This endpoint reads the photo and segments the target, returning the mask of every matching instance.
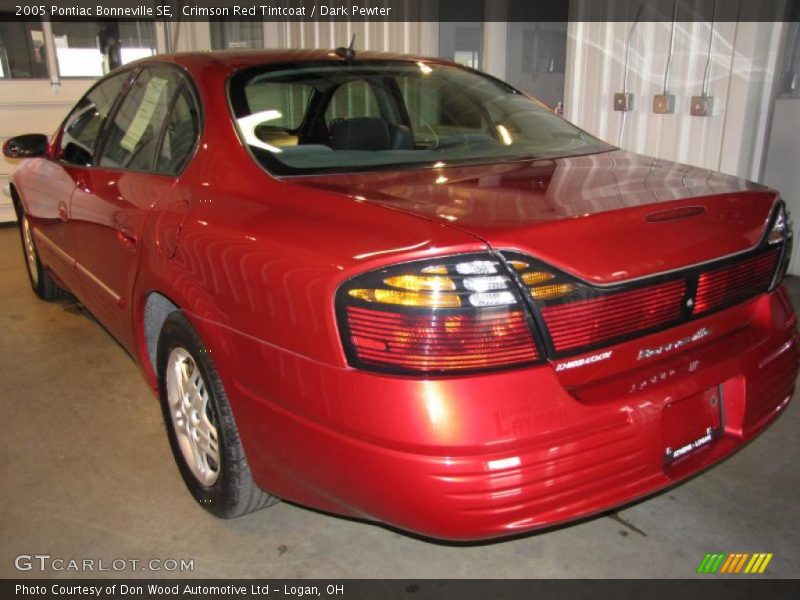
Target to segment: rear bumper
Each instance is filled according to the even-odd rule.
[[[794,316],[784,292],[775,292],[698,322],[614,347],[617,373],[571,374],[573,381],[564,380],[549,365],[488,375],[430,380],[384,376],[312,362],[205,321],[194,319],[203,339],[214,340],[214,356],[228,391],[251,468],[258,484],[279,496],[325,510],[381,521],[407,530],[442,539],[473,540],[510,535],[567,521],[612,508],[672,485],[724,459],[758,435],[781,413],[793,395],[799,355]],[[722,426],[712,441],[671,462],[665,462],[665,449],[670,441],[663,416],[666,406],[710,390],[721,390]],[[719,332],[701,343],[647,364],[626,363],[626,354],[670,338],[680,338],[703,324]]]

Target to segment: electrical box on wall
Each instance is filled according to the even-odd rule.
[[[690,114],[693,116],[712,116],[713,97],[707,96],[694,96],[691,98],[690,109]]]
[[[621,93],[614,93],[614,111],[629,111],[633,109],[633,93],[627,92]]]
[[[661,94],[653,96],[653,112],[657,114],[670,114],[674,112],[675,104],[675,96],[671,94]]]

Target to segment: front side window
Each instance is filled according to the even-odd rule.
[[[264,66],[240,71],[232,77],[229,89],[231,103],[240,133],[258,161],[271,172],[281,175],[396,168],[405,165],[481,164],[585,154],[613,149],[550,112],[546,107],[497,80],[467,69],[445,64],[398,61],[354,61],[345,65],[339,62],[319,62],[287,67]],[[298,103],[292,104],[280,95],[255,94],[251,91],[264,89],[272,83],[288,88],[298,87],[308,91],[303,118],[296,117]],[[293,114],[292,144],[275,144],[275,132],[287,124],[286,114]]]
[[[124,71],[102,81],[82,98],[67,118],[61,139],[60,154],[62,160],[73,164],[85,166],[92,164],[99,134],[120,92],[131,75],[131,71]]]
[[[144,68],[133,83],[116,113],[102,146],[102,155],[99,161],[101,167],[146,171],[153,170],[164,124],[167,119],[172,100],[183,82],[183,78],[177,70],[167,67]]]

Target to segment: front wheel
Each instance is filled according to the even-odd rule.
[[[21,212],[19,220],[19,225],[22,248],[28,275],[33,291],[40,298],[48,301],[64,299],[66,292],[59,286],[43,266],[38,256],[32,230],[26,214]]]
[[[254,481],[246,459],[235,422],[221,381],[214,365],[199,337],[183,313],[176,311],[169,315],[164,324],[159,338],[157,356],[159,392],[165,423],[172,451],[186,486],[195,498],[206,510],[221,518],[232,518],[275,504],[278,499],[261,490]]]

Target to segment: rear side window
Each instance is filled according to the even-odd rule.
[[[103,143],[99,166],[140,171],[150,171],[154,169],[163,127],[168,118],[173,99],[183,83],[183,78],[177,70],[166,67],[144,68],[131,86],[116,114]]]
[[[185,84],[179,92],[170,113],[157,160],[156,171],[167,174],[175,174],[181,171],[190,158],[199,135],[199,111],[193,96]]]
[[[120,92],[131,75],[131,71],[124,71],[108,78],[97,85],[79,102],[67,118],[61,140],[60,155],[63,160],[72,164],[87,166],[92,164],[99,134]]]

